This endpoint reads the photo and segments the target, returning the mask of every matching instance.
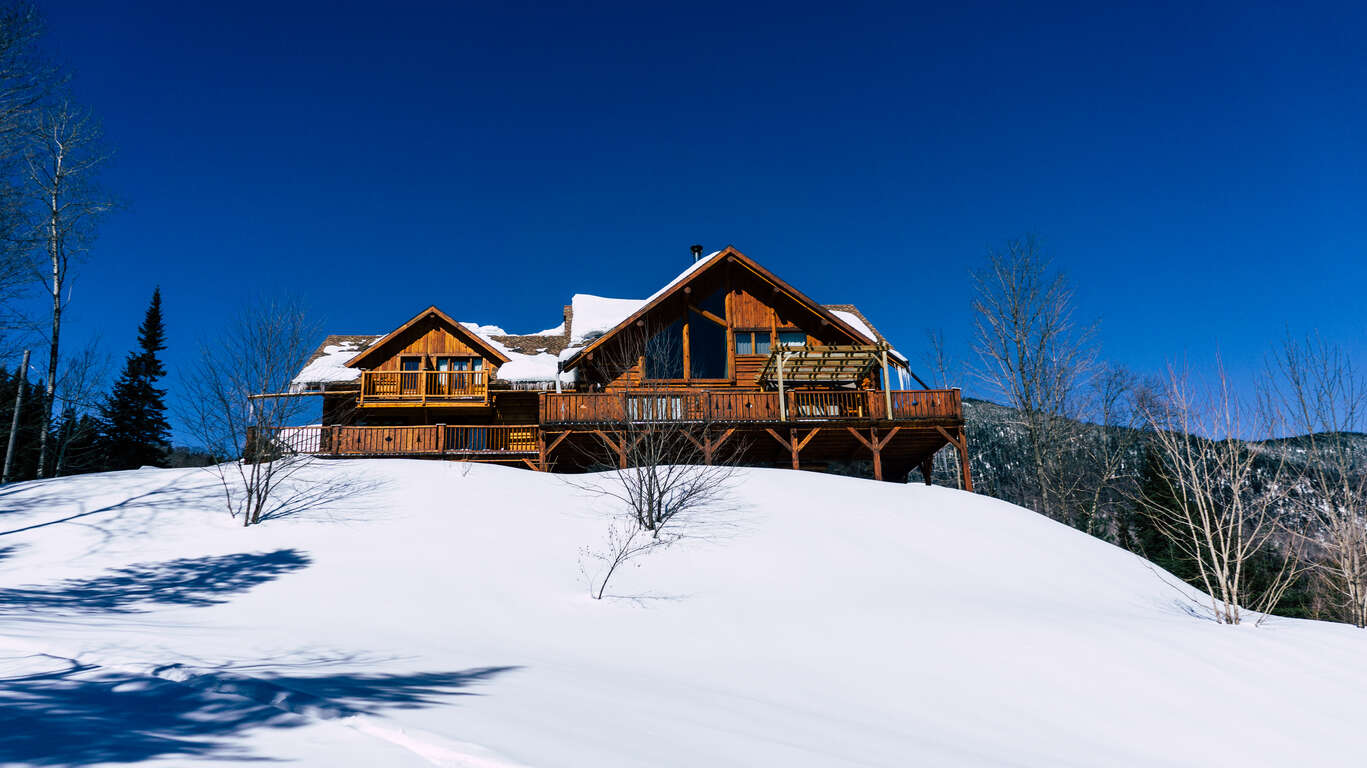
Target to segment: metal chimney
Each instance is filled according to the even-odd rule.
[[[692,254],[694,263],[696,262],[701,258],[703,247],[701,244],[695,244],[690,246],[690,250]]]

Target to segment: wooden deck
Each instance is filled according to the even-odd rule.
[[[578,471],[595,468],[585,460],[598,452],[597,443],[617,453],[612,462],[626,467],[625,434],[629,424],[691,423],[696,426],[705,461],[711,462],[714,449],[726,442],[746,444],[747,461],[763,466],[819,467],[863,457],[871,460],[874,478],[883,479],[885,465],[895,479],[918,466],[929,481],[930,459],[941,447],[950,446],[967,457],[959,390],[795,390],[780,396],[777,392],[677,390],[632,390],[603,393],[542,393],[539,397],[540,425],[321,426],[256,428],[248,440],[258,455],[294,454],[333,457],[428,457],[521,464],[538,470]],[[961,487],[973,489],[967,463],[961,462]]]
[[[488,405],[488,379],[485,371],[364,371],[361,376],[360,395],[358,403],[361,407],[392,406],[408,407],[429,405],[452,406],[466,405],[483,406]]]
[[[915,421],[956,423],[962,419],[960,392],[956,389],[902,390],[887,392],[879,390],[797,390],[785,392],[781,399],[778,392],[748,391],[627,390],[622,392],[545,394],[541,396],[540,419],[542,425],[587,425],[631,422],[698,422],[715,424],[809,422],[892,422]]]
[[[433,457],[503,459],[516,461],[539,456],[539,431],[536,425],[429,425],[425,426],[313,426],[270,428],[255,428],[248,444],[260,444],[266,449],[287,454],[341,457],[429,456]]]

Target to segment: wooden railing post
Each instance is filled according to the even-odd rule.
[[[437,442],[436,442],[438,454],[444,454],[445,450],[446,424],[442,423],[436,424],[437,432]]]
[[[332,454],[339,454],[341,446],[340,439],[340,426],[334,424],[330,429],[329,452]]]

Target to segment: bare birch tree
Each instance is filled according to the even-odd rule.
[[[1194,563],[1217,623],[1240,624],[1247,609],[1265,614],[1274,609],[1298,572],[1298,552],[1293,540],[1276,541],[1283,533],[1276,509],[1285,496],[1285,464],[1276,457],[1269,464],[1257,445],[1242,440],[1248,433],[1271,434],[1266,412],[1252,407],[1236,393],[1222,365],[1212,386],[1193,385],[1189,375],[1172,368],[1160,396],[1146,405],[1152,449],[1161,467],[1158,488],[1139,492],[1137,499],[1163,534]],[[1269,547],[1281,549],[1281,567],[1256,594],[1251,586],[1250,562]]]
[[[201,345],[200,360],[185,379],[186,421],[192,435],[221,462],[209,468],[220,480],[228,512],[235,518],[240,515],[244,526],[256,524],[268,517],[280,484],[305,466],[308,460],[274,439],[274,430],[288,426],[305,412],[307,405],[300,397],[253,397],[286,393],[290,381],[303,366],[319,333],[296,301],[286,299],[258,301],[241,311],[219,337]]]
[[[1355,369],[1348,353],[1314,334],[1298,340],[1288,335],[1268,367],[1268,380],[1273,382],[1272,396],[1286,419],[1288,432],[1299,437],[1283,444],[1287,449],[1298,449],[1299,480],[1307,492],[1298,495],[1299,505],[1311,522],[1304,533],[1317,554],[1315,569],[1334,593],[1345,617],[1357,627],[1367,627],[1367,465],[1361,433],[1367,430],[1367,380]]]
[[[42,23],[36,10],[31,4],[6,4],[0,7],[0,333],[22,328],[22,320],[14,309],[16,301],[30,285],[28,253],[31,243],[30,209],[26,207],[24,160],[29,131],[40,107],[57,80],[57,73],[36,50],[42,34]]]
[[[25,151],[30,203],[36,211],[36,230],[33,236],[39,254],[34,274],[44,286],[50,305],[50,321],[47,326],[48,358],[39,451],[39,477],[47,477],[50,427],[56,401],[55,392],[59,377],[60,345],[63,312],[70,298],[71,269],[74,262],[83,257],[94,237],[96,225],[101,216],[112,208],[112,202],[98,185],[98,174],[110,157],[103,145],[102,131],[90,112],[65,101],[37,111]]]
[[[1053,271],[1036,238],[1029,236],[1009,242],[1003,251],[990,251],[987,266],[974,274],[977,360],[973,371],[992,394],[1016,412],[1023,433],[1030,481],[1023,501],[1041,513],[1073,524],[1077,478],[1063,459],[1076,435],[1079,394],[1092,372],[1096,356],[1090,327],[1079,326],[1074,319],[1073,294],[1064,276]]]

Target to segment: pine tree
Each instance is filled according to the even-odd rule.
[[[110,469],[130,469],[142,466],[163,466],[169,447],[170,428],[166,418],[165,391],[155,385],[167,373],[157,354],[165,349],[160,291],[157,287],[139,329],[138,350],[129,354],[124,370],[102,408],[102,436],[106,465]]]
[[[1185,581],[1196,583],[1199,577],[1199,572],[1193,559],[1179,548],[1156,524],[1151,511],[1136,508],[1127,511],[1120,523],[1120,544],[1172,573]],[[1161,504],[1166,509],[1177,510],[1181,502],[1173,493],[1170,485],[1164,478],[1160,458],[1152,447],[1146,447],[1140,481],[1140,493],[1151,503]]]

